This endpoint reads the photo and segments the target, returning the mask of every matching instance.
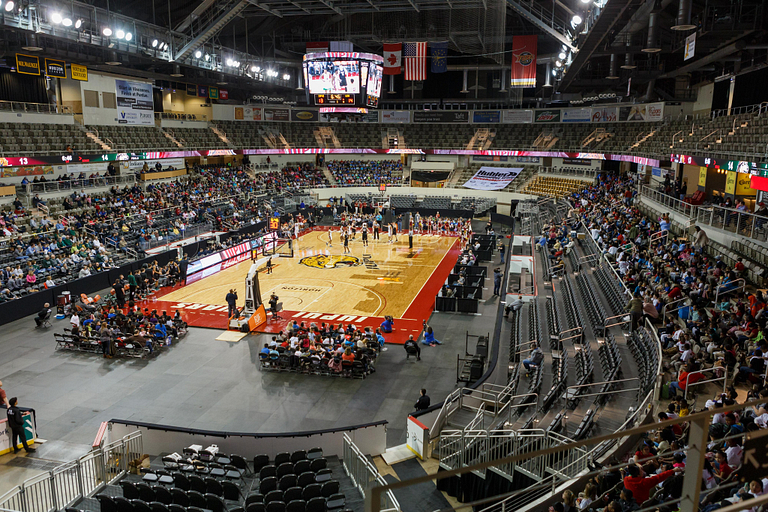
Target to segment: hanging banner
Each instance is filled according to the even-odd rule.
[[[224,89],[220,89],[219,92],[219,99],[223,100],[227,100],[228,98],[228,91]]]
[[[740,173],[736,173],[737,177],[735,192],[736,195],[745,196],[754,196],[758,190],[752,188],[751,183],[751,175],[747,174]]]
[[[186,84],[186,94],[189,96],[197,96],[197,85],[195,84]]]
[[[502,122],[506,124],[527,124],[532,123],[533,115],[533,110],[504,110],[502,116]]]
[[[646,114],[646,121],[663,121],[663,116],[664,102],[659,103],[653,103],[647,105]]]
[[[197,94],[200,97],[204,98],[208,98],[208,86],[198,85],[198,89]]]
[[[34,56],[27,55],[21,54],[16,54],[16,69],[18,73],[32,75],[40,75],[40,66],[38,57]]]
[[[699,188],[700,187],[704,187],[706,186],[707,176],[707,167],[700,167],[698,183]]]
[[[45,58],[45,74],[50,77],[63,78],[67,78],[66,69],[66,64],[64,61]]]
[[[118,124],[141,125],[154,125],[154,106],[153,99],[152,84],[140,82],[135,82],[115,79],[116,93],[116,99],[118,111]]]
[[[500,190],[504,188],[519,175],[523,168],[486,167],[484,166],[477,171],[475,175],[462,185],[466,188],[478,190]]]
[[[685,49],[684,60],[688,60],[695,56],[696,31],[686,38]]]
[[[592,123],[603,122],[616,122],[618,119],[618,111],[617,107],[601,107],[597,108],[592,108]]]
[[[560,122],[561,113],[559,109],[547,109],[543,110],[535,110],[534,123],[553,123]]]
[[[576,109],[564,109],[561,111],[562,115],[562,122],[591,122],[591,112],[590,108],[578,108]]]
[[[512,88],[531,88],[536,86],[537,35],[530,35],[528,36],[513,36],[512,67],[510,86]]]
[[[728,171],[726,177],[725,190],[725,194],[730,195],[734,195],[736,187],[736,184],[738,180],[738,173],[734,172]]]
[[[219,99],[219,91],[218,87],[214,87],[212,86],[208,88],[208,97],[211,99]]]
[[[401,111],[385,110],[381,111],[382,117],[381,122],[385,124],[399,124],[410,123],[411,120],[410,111]]]
[[[495,110],[487,110],[485,111],[473,111],[472,123],[501,123],[501,111]]]
[[[70,64],[71,78],[75,80],[82,81],[88,81],[88,71],[86,66],[74,64]]]

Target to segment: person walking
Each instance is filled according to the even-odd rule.
[[[18,399],[14,397],[9,400],[9,406],[7,409],[7,416],[8,424],[11,429],[11,437],[12,445],[14,449],[14,453],[18,453],[20,451],[18,448],[18,439],[20,438],[22,444],[26,452],[29,453],[37,450],[28,446],[24,429],[24,422],[23,417],[30,414],[27,412],[22,413],[22,411],[17,407]]]
[[[643,301],[639,293],[635,292],[633,298],[629,302],[627,306],[631,322],[631,331],[634,332],[638,328],[639,324],[643,317]]]
[[[499,268],[495,268],[494,271],[494,286],[493,295],[497,297],[500,293],[500,288],[502,280],[502,274]]]
[[[236,303],[238,298],[237,293],[235,289],[230,289],[228,294],[226,295],[225,299],[228,305],[228,318],[232,318],[233,315],[236,311]]]
[[[420,411],[428,409],[430,405],[430,398],[427,394],[427,390],[423,388],[420,391],[420,395],[417,401],[414,406],[416,411]]]
[[[125,305],[125,295],[123,287],[123,276],[121,275],[119,279],[117,279],[113,285],[113,288],[115,296],[116,302],[119,308],[123,308]]]

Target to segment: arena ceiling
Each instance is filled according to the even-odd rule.
[[[228,83],[236,101],[252,94],[280,94],[288,100],[301,101],[304,94],[297,90],[300,60],[309,41],[351,41],[357,51],[380,53],[384,41],[449,41],[449,72],[443,80],[430,79],[409,92],[399,77],[391,100],[414,97],[443,99],[484,98],[510,103],[578,103],[584,98],[608,92],[636,99],[690,100],[695,84],[766,65],[767,43],[765,29],[767,0],[507,0],[113,0],[61,2],[54,0],[23,0],[7,10],[8,0],[0,0],[3,12],[1,37],[6,60],[21,48],[40,47],[47,53],[90,65],[95,69],[112,70],[119,64],[121,73],[164,80]],[[513,35],[539,34],[538,87],[522,91],[500,86],[508,75]],[[694,58],[684,59],[686,37],[698,31]],[[129,41],[102,34],[105,27],[135,36]],[[461,94],[463,69],[469,70],[470,92]],[[275,68],[278,76],[265,76],[264,70]],[[62,18],[74,21],[68,28],[61,23]]]

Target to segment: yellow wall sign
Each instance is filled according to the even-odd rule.
[[[40,75],[40,65],[38,57],[34,56],[27,55],[21,54],[16,54],[17,72],[23,74],[36,75]]]
[[[707,176],[707,167],[700,167],[698,183],[699,188],[700,187],[704,187],[706,186]]]
[[[71,78],[75,80],[82,81],[88,81],[88,71],[86,66],[74,64],[71,64]]]
[[[725,190],[725,194],[734,195],[737,181],[737,177],[738,173],[730,171],[728,171],[726,177]]]
[[[756,194],[756,190],[751,187],[751,174],[736,173],[738,174],[735,193],[737,195],[749,195],[753,196]]]

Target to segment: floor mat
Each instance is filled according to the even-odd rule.
[[[238,342],[249,333],[244,333],[237,331],[225,331],[215,339],[221,341],[234,342]]]
[[[443,495],[436,487],[432,481],[394,490],[394,494],[398,501],[403,512],[429,512],[452,507],[451,505]],[[415,458],[407,461],[396,464],[392,466],[401,481],[407,480],[428,475],[426,472]],[[388,485],[397,481],[397,479],[391,475],[385,475],[384,478]]]

